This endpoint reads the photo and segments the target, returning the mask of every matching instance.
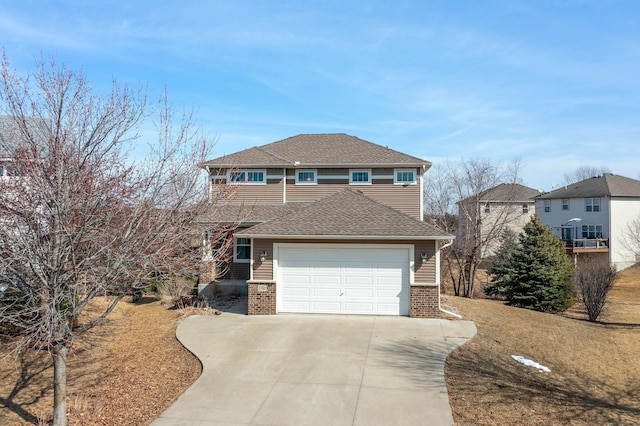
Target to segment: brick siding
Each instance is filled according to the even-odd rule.
[[[264,280],[259,281],[247,281],[248,289],[248,315],[272,315],[276,314],[276,284],[274,281]]]
[[[410,290],[410,309],[409,316],[413,318],[437,318],[439,315],[439,289],[437,285],[430,286],[426,285],[413,285]]]

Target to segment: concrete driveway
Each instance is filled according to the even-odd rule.
[[[253,316],[225,313],[219,316],[199,316],[187,318],[177,328],[178,339],[202,361],[203,369],[201,377],[151,425],[421,425],[451,425],[453,421],[444,376],[444,363],[448,353],[475,335],[477,327],[471,322],[399,317],[283,314],[274,316]]]

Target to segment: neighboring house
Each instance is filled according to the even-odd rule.
[[[503,183],[458,202],[458,238],[469,238],[476,234],[480,241],[484,242],[481,257],[488,257],[494,255],[500,244],[500,237],[504,229],[509,229],[518,234],[522,232],[524,225],[529,222],[535,211],[535,197],[540,195],[540,191],[518,184],[507,184]]]
[[[542,223],[548,225],[556,235],[565,241],[567,251],[577,262],[580,255],[590,254],[608,256],[609,262],[620,270],[633,265],[637,260],[634,252],[626,247],[624,241],[627,236],[629,223],[640,216],[640,181],[606,172],[605,174],[574,183],[536,197],[536,211]]]
[[[202,165],[209,173],[212,191],[217,184],[236,184],[235,203],[210,220],[217,222],[241,222],[234,234],[234,260],[225,278],[240,283],[248,290],[248,314],[274,314],[282,312],[407,315],[414,317],[437,317],[439,309],[439,250],[454,237],[422,221],[422,202],[423,175],[430,166],[428,162],[346,134],[308,134],[296,136],[208,161]]]

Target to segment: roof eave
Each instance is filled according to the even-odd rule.
[[[321,164],[313,163],[301,163],[297,164],[291,163],[272,163],[268,164],[248,163],[244,164],[218,163],[205,163],[200,164],[201,168],[208,169],[245,168],[356,168],[370,167],[383,168],[420,168],[424,173],[431,167],[431,163],[325,163]]]
[[[277,238],[281,239],[283,238],[300,240],[305,239],[340,240],[347,240],[356,238],[363,240],[405,240],[409,239],[414,240],[451,240],[455,238],[453,235],[441,236],[415,235],[417,236],[405,235],[401,236],[395,235],[325,235],[313,235],[309,234],[301,235],[279,234],[260,234],[244,233],[238,233],[247,238],[261,238],[266,239],[271,238],[275,239]]]

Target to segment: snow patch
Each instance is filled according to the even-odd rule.
[[[531,360],[525,358],[521,356],[512,355],[512,358],[518,362],[522,363],[523,364],[537,369],[544,372],[550,372],[549,368]]]

